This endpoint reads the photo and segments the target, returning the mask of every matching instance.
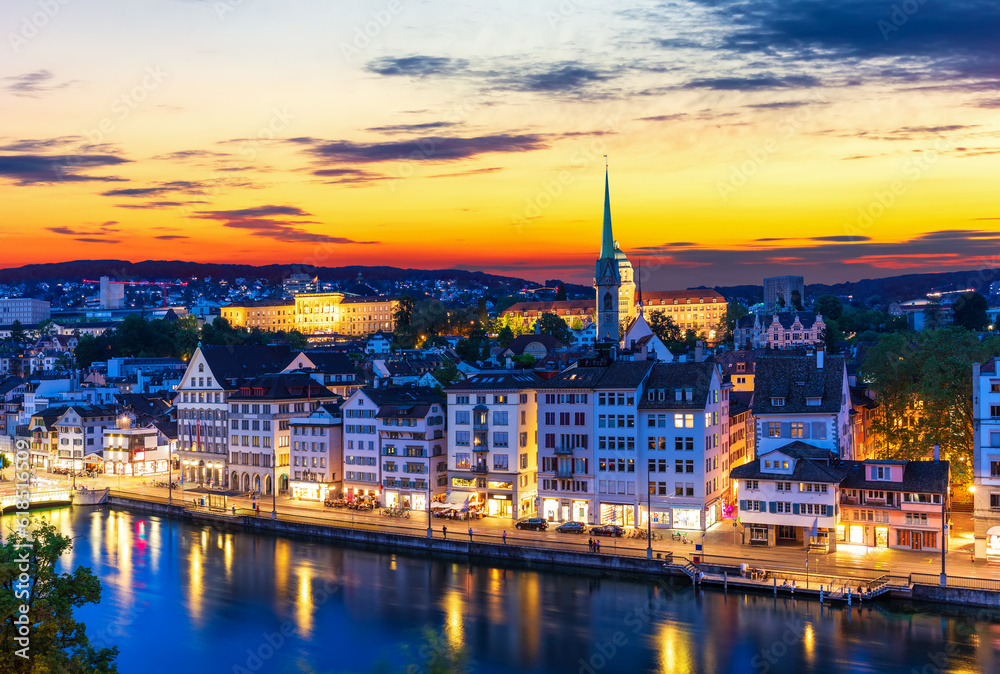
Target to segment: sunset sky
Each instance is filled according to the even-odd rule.
[[[608,154],[615,235],[629,256],[640,255],[650,289],[760,282],[763,276],[791,273],[818,282],[995,266],[1000,233],[1000,4],[993,0],[798,0],[623,2],[544,0],[491,2],[263,0],[5,0],[0,6],[0,205],[0,267],[80,259],[176,260],[477,269],[527,278],[590,282],[600,238],[605,158]]]

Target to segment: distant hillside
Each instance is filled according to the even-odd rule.
[[[481,283],[485,285],[504,285],[536,287],[540,284],[522,279],[488,274],[484,272],[452,269],[440,270],[405,269],[385,266],[362,266],[322,267],[288,264],[278,264],[259,266],[250,265],[201,263],[181,261],[153,261],[131,262],[119,260],[80,260],[68,262],[26,265],[21,267],[0,270],[0,283],[10,284],[31,281],[61,281],[78,282],[84,278],[95,279],[105,275],[122,280],[144,279],[149,280],[163,280],[211,277],[215,279],[262,278],[274,283],[293,273],[317,274],[321,280],[338,281],[354,280],[360,272],[366,281],[373,280],[391,281],[407,279],[416,280],[452,280]]]
[[[988,297],[990,284],[1000,280],[1000,268],[951,272],[911,274],[830,285],[818,284],[806,284],[807,301],[828,293],[840,296],[850,296],[862,303],[872,303],[887,304],[922,297],[934,289],[956,290],[970,288]],[[726,297],[751,298],[762,299],[763,291],[761,285],[742,285],[714,288]]]

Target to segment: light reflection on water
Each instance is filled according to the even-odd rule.
[[[371,672],[380,660],[401,667],[410,653],[424,672],[428,663],[419,656],[425,628],[435,630],[444,644],[469,651],[477,672],[577,673],[582,672],[899,672],[922,671],[938,653],[948,652],[948,672],[1000,672],[1000,629],[955,609],[937,615],[881,605],[846,610],[764,596],[697,592],[688,585],[664,585],[496,568],[340,548],[326,543],[226,531],[124,511],[79,508],[45,512],[61,532],[77,536],[74,551],[61,561],[64,571],[78,564],[91,566],[104,583],[102,604],[77,610],[92,637],[119,644],[121,672],[231,672],[235,666],[264,674],[308,671]],[[283,644],[268,650],[285,623]],[[256,652],[272,654],[260,662],[247,661]]]

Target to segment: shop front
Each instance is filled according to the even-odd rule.
[[[636,507],[632,504],[623,504],[601,503],[600,508],[600,524],[611,524],[621,526],[634,526],[635,520],[634,516]]]
[[[654,509],[652,512],[652,528],[660,527],[662,528],[669,527],[670,523],[670,510],[658,510]],[[640,510],[640,526],[646,527],[648,518],[646,508],[643,506]]]
[[[584,500],[563,500],[547,498],[542,500],[542,517],[548,521],[553,522],[575,521],[586,522],[590,522],[589,515],[589,502]]]
[[[702,512],[701,508],[674,508],[672,511],[672,528],[677,529],[698,530],[702,530],[702,519],[701,521]]]
[[[584,500],[574,500],[572,503],[573,520],[586,523],[590,523],[589,502]]]
[[[558,499],[547,498],[543,500],[542,517],[548,521],[551,522],[559,521],[560,513],[560,503]]]
[[[514,516],[513,511],[513,503],[510,495],[492,492],[488,492],[486,502],[486,514],[491,517],[511,518]]]
[[[707,529],[714,525],[719,520],[719,501],[706,507],[705,512],[705,528]]]
[[[1000,526],[994,526],[987,530],[986,535],[986,557],[989,562],[1000,562]]]
[[[291,480],[289,486],[292,498],[302,500],[321,501],[325,501],[331,493],[329,485],[322,483]]]

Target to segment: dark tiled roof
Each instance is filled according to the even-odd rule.
[[[316,371],[326,374],[351,374],[355,372],[354,363],[347,354],[340,352],[318,351],[306,351],[302,353],[316,366]]]
[[[873,461],[871,462],[852,462],[847,464],[849,471],[841,487],[852,489],[867,489],[885,491],[897,491],[917,493],[941,493],[948,487],[950,466],[949,461]],[[868,466],[884,464],[904,465],[902,482],[892,482],[881,480],[874,481],[866,478],[870,473]]]
[[[757,358],[766,353],[764,350],[757,349],[755,350],[741,350],[729,351],[718,354],[711,355],[707,360],[713,360],[718,363],[724,375],[731,375],[754,374],[755,363]],[[737,371],[736,367],[737,363],[745,363],[745,371]]]
[[[540,378],[531,371],[513,371],[508,373],[496,374],[478,374],[447,388],[446,392],[459,392],[473,390],[502,390],[506,389],[515,390],[526,388],[533,388],[541,382]]]
[[[813,312],[805,311],[798,311],[796,312],[781,312],[769,315],[771,317],[762,317],[762,323],[765,328],[773,324],[775,317],[782,327],[789,330],[797,317],[799,322],[804,329],[810,329],[816,320],[816,316]]]
[[[237,388],[241,389],[250,388],[252,393],[245,395],[240,391],[229,396],[229,400],[236,401],[248,401],[298,399],[309,399],[318,400],[331,398],[336,396],[305,373],[293,373],[270,374],[244,379],[237,383]],[[263,395],[257,395],[253,393],[253,389],[263,389]]]
[[[982,365],[980,370],[982,374],[997,374],[997,358],[992,358]]]
[[[729,406],[730,418],[750,410],[753,398],[753,391],[734,391],[730,390],[729,395]]]
[[[815,447],[800,441],[795,441],[772,452],[779,452],[795,459],[795,467],[791,475],[760,469],[762,458],[751,461],[730,471],[730,478],[737,479],[783,480],[839,484],[847,474],[848,470],[846,466],[829,463],[835,457],[829,450]]]
[[[670,291],[643,291],[643,302],[649,307],[665,304],[687,304],[689,299],[691,304],[706,303],[713,303],[722,304],[726,302],[724,296],[712,289],[694,289]]]
[[[554,313],[561,316],[586,316],[593,312],[596,307],[595,300],[563,300],[559,301],[519,302],[510,306],[502,313],[506,314],[519,314],[539,312],[544,313]]]
[[[597,366],[574,366],[539,384],[538,389],[634,389],[640,386],[654,365],[654,361],[614,361],[605,365]]]
[[[374,296],[370,295],[368,296],[346,296],[341,302],[341,304],[377,303],[384,302],[389,302],[398,300],[401,296],[393,295],[384,296],[376,295]]]
[[[252,377],[271,372],[280,372],[293,359],[288,345],[261,346],[255,345],[208,345],[200,347],[209,367],[218,379],[230,381],[243,378]]]
[[[377,414],[377,418],[397,417],[414,418],[423,418],[427,416],[432,406],[427,403],[420,403],[418,404],[395,404],[381,405],[378,410]]]
[[[826,355],[823,369],[817,369],[815,356],[768,355],[757,358],[753,412],[756,417],[762,414],[837,413],[841,408],[845,373],[844,357]],[[806,405],[806,398],[820,398],[820,405]],[[784,398],[784,406],[772,406],[772,398]]]
[[[552,335],[544,334],[530,334],[526,335],[520,335],[510,342],[505,351],[509,351],[515,355],[522,355],[526,347],[535,342],[539,343],[548,351],[556,350],[564,347],[564,345]]]
[[[639,401],[639,409],[701,409],[705,407],[712,380],[712,374],[716,367],[714,363],[706,361],[701,363],[689,362],[657,363],[653,366]],[[675,390],[692,388],[692,400],[676,400]],[[659,390],[665,390],[664,399],[660,401]],[[649,399],[649,391],[655,391],[653,400]]]
[[[436,404],[444,404],[444,400],[438,389],[430,387],[406,386],[393,386],[376,388],[366,387],[361,391],[378,406],[396,404],[402,405],[423,403]]]
[[[155,420],[152,421],[152,425],[169,440],[176,440],[178,437],[178,425],[176,421]]]

